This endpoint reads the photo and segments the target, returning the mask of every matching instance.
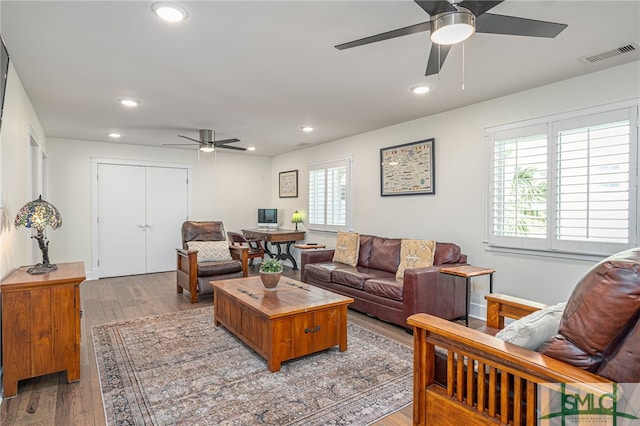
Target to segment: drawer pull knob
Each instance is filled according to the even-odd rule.
[[[305,328],[305,333],[309,333],[316,332],[320,331],[321,327],[320,324],[313,329]]]

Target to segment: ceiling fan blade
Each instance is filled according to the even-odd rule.
[[[371,36],[334,46],[339,50],[342,50],[359,46],[377,42],[420,32],[430,31],[431,27],[430,21],[421,23],[394,30]]]
[[[472,12],[476,17],[480,16],[486,12],[504,1],[505,0],[493,1],[485,1],[465,0],[458,4],[458,6],[464,7]]]
[[[415,0],[416,3],[427,13],[431,16],[441,13],[446,12],[453,12],[458,10],[447,0],[435,1],[431,1]]]
[[[448,53],[452,45],[439,45],[432,42],[425,76],[438,74],[442,67]],[[438,57],[440,64],[438,67]]]
[[[512,35],[553,38],[562,32],[569,25],[557,23],[495,14],[486,13],[476,18],[476,32],[481,33],[486,33]]]
[[[181,135],[177,135],[182,138],[190,140],[197,143],[201,143],[201,141],[185,136]]]
[[[233,150],[246,151],[246,148],[232,146],[222,145],[217,145],[216,143],[215,147],[218,148],[232,149]]]
[[[232,143],[239,142],[240,140],[236,138],[231,138],[233,139],[228,139],[216,141],[214,142],[215,146],[217,146],[228,143]]]
[[[194,145],[195,144],[182,143],[178,143],[174,144],[162,144],[162,146],[176,146],[193,147]]]

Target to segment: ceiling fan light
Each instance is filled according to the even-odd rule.
[[[211,145],[204,145],[200,147],[200,151],[203,152],[207,153],[214,152],[215,150],[215,148]]]
[[[431,39],[433,43],[444,45],[449,45],[459,43],[465,40],[475,33],[475,16],[469,12],[461,11],[443,14],[435,17],[432,22],[432,26]]]

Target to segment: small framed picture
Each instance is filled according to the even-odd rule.
[[[279,198],[294,198],[298,197],[298,170],[290,170],[292,171],[279,172]]]

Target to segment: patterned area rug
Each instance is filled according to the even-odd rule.
[[[92,330],[106,416],[108,425],[318,425],[367,425],[410,404],[412,399],[412,348],[353,324],[348,323],[348,350],[341,353],[337,347],[301,358],[283,363],[280,372],[272,373],[266,369],[267,362],[225,329],[213,325],[213,307],[206,307],[164,315],[96,326]]]

